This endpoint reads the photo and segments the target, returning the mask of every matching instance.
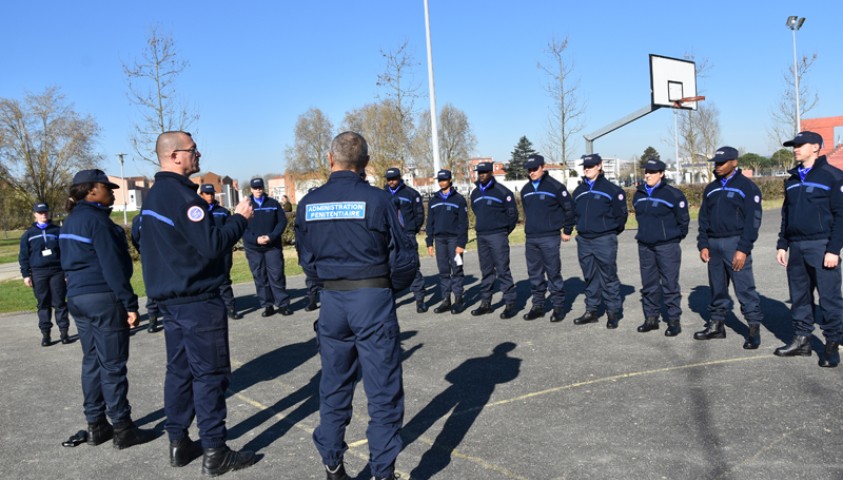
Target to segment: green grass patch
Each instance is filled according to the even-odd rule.
[[[32,290],[24,284],[23,279],[17,279],[0,282],[0,313],[14,312],[19,311],[35,311],[37,305],[35,297]]]

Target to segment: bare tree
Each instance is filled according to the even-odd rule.
[[[471,177],[470,167],[468,162],[477,142],[467,116],[463,111],[448,103],[443,106],[439,114],[439,152],[443,168],[451,170],[459,181]],[[419,116],[416,140],[414,144],[414,155],[417,159],[416,166],[424,177],[432,173],[432,144],[430,134],[430,117],[428,111],[423,111]]]
[[[572,138],[583,129],[583,118],[585,107],[578,97],[579,84],[571,79],[574,63],[565,61],[564,54],[568,46],[569,39],[566,35],[565,40],[552,39],[548,44],[546,52],[549,57],[549,61],[546,65],[539,62],[537,66],[549,76],[549,80],[545,88],[552,101],[548,123],[546,146],[545,150],[551,161],[565,165],[570,153],[576,145]]]
[[[92,168],[101,159],[93,151],[99,128],[95,120],[90,116],[79,115],[67,102],[57,87],[50,87],[40,94],[28,94],[23,101],[0,98],[0,175],[6,182],[7,188],[24,196],[32,202],[45,201],[55,209],[63,207],[67,189],[72,177],[78,170]]]
[[[377,85],[385,89],[385,94],[380,98],[383,105],[394,109],[393,121],[397,122],[401,129],[395,132],[401,134],[396,140],[398,147],[395,151],[396,159],[401,165],[405,165],[411,157],[413,146],[415,107],[415,100],[420,97],[418,84],[414,83],[413,74],[417,64],[408,50],[408,43],[406,39],[395,51],[388,52],[380,51],[386,62],[386,68],[384,72],[378,75]]]
[[[777,148],[781,146],[783,142],[794,137],[799,130],[796,117],[796,94],[794,74],[794,65],[789,65],[787,73],[783,74],[785,89],[780,100],[771,113],[771,125],[769,132],[771,142]],[[817,54],[815,53],[810,56],[804,55],[797,64],[796,74],[798,78],[799,88],[799,102],[800,112],[803,117],[816,106],[819,100],[818,94],[810,88],[805,79],[817,58]]]
[[[370,160],[368,170],[374,175],[378,176],[383,174],[387,168],[396,167],[404,171],[407,165],[402,153],[406,147],[403,126],[397,110],[392,100],[387,99],[376,103],[371,103],[346,113],[343,124],[343,130],[350,130],[358,132],[366,138],[369,146]]]
[[[156,26],[152,28],[140,60],[136,60],[132,65],[123,64],[123,70],[128,82],[128,90],[127,95],[131,103],[137,106],[141,119],[136,125],[130,140],[135,151],[142,159],[157,165],[154,145],[158,135],[166,131],[177,130],[191,130],[199,118],[198,113],[177,96],[175,83],[180,74],[190,65],[178,56],[172,35],[161,33]]]
[[[333,125],[329,118],[318,108],[311,108],[306,112],[299,116],[295,128],[295,136],[294,145],[286,150],[287,166],[290,171],[301,174],[309,172],[315,173],[323,184],[330,175],[330,166],[327,158],[333,135]]]
[[[706,104],[699,104],[696,111],[689,110],[685,112],[680,112],[678,124],[680,143],[680,156],[691,160],[691,163],[705,162],[709,158],[713,157],[719,145],[720,137],[719,110],[713,102],[706,102]],[[702,168],[696,170],[696,176],[705,181],[712,181],[712,171],[706,165]]]

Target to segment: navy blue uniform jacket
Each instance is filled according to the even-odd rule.
[[[260,205],[251,195],[250,197],[251,205],[254,213],[243,236],[243,246],[248,250],[263,252],[273,249],[282,249],[282,243],[281,237],[288,223],[285,213],[278,201],[273,198],[263,195],[263,201]],[[257,238],[263,235],[269,235],[270,239],[269,243],[265,245],[257,245]]]
[[[21,238],[19,253],[19,262],[21,274],[24,278],[32,276],[32,269],[41,269],[54,272],[61,270],[59,235],[60,227],[48,222],[46,228],[42,229],[35,224],[26,231]],[[50,250],[51,254],[46,256],[41,253],[46,250]]]
[[[782,220],[777,249],[787,249],[790,242],[804,240],[829,239],[825,252],[839,255],[843,245],[843,172],[829,164],[825,156],[819,156],[806,176],[805,181],[801,180],[797,169],[788,170],[791,175],[785,182],[785,196],[782,212]]]
[[[130,279],[133,273],[132,261],[128,251],[128,243],[125,232],[110,219],[111,208],[88,202],[79,202],[64,222],[59,237],[62,250],[61,264],[67,278],[67,296],[72,297],[87,294],[112,292],[127,311],[138,312],[138,301],[130,283]]]
[[[645,245],[652,246],[679,242],[687,236],[690,219],[686,197],[680,190],[667,184],[664,178],[649,195],[642,181],[632,198],[638,224],[638,229],[635,237],[638,242]]]
[[[389,278],[394,290],[402,290],[412,283],[418,266],[417,251],[413,248],[400,223],[396,207],[390,194],[367,183],[356,173],[351,171],[338,171],[331,174],[326,184],[307,194],[297,205],[295,232],[300,264],[307,275],[322,280],[361,280],[371,278]]]
[[[458,247],[465,248],[468,241],[468,228],[467,205],[464,197],[451,187],[447,197],[443,198],[441,191],[437,192],[430,198],[426,230],[426,244],[429,248],[433,245],[435,237],[457,237]]]
[[[536,237],[559,236],[563,228],[566,233],[570,233],[574,225],[574,209],[571,197],[565,186],[545,172],[540,180],[537,188],[533,186],[532,181],[528,181],[522,189],[521,195],[525,216],[525,234],[529,237]]]
[[[628,216],[628,210],[624,191],[618,186],[612,183],[601,173],[590,187],[584,179],[573,193],[576,216],[576,226],[578,234],[586,238],[594,238],[608,234],[619,234],[623,232]]]
[[[740,236],[737,250],[749,255],[757,238],[762,219],[761,190],[738,169],[734,175],[724,186],[720,179],[716,179],[705,187],[698,220],[699,226],[697,241],[698,251],[709,247],[708,238],[722,238]]]
[[[518,221],[518,212],[516,203],[512,192],[504,186],[499,184],[492,178],[486,188],[482,188],[479,182],[475,182],[476,188],[470,193],[471,206],[476,218],[475,223],[475,229],[478,234],[511,233]]]
[[[392,194],[405,228],[406,232],[418,233],[424,225],[424,206],[420,194],[415,190],[405,185],[402,179],[394,193],[393,193],[388,185],[384,186],[384,190]]]
[[[144,202],[142,213],[143,217],[143,240],[141,244],[141,257],[144,279],[149,297],[163,304],[189,303],[218,295],[219,289],[225,278],[224,256],[244,233],[248,222],[242,215],[233,215],[222,228],[217,228],[208,212],[208,204],[196,192],[196,185],[187,177],[171,172],[160,172],[155,175],[155,183]]]

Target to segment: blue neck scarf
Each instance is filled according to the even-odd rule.
[[[646,192],[648,196],[648,197],[652,196],[652,192],[661,184],[661,181],[660,180],[657,184],[652,187],[649,187],[645,182],[644,187]]]
[[[725,187],[728,181],[736,175],[737,171],[737,169],[733,171],[732,174],[727,177],[723,178],[720,179],[720,180],[722,187]]]
[[[449,190],[447,194],[443,193],[443,192],[441,189],[438,193],[442,200],[447,200],[450,195],[451,195],[452,191],[449,187]]]
[[[257,204],[260,209],[266,198],[266,196],[262,196],[258,198],[252,196],[253,201]]]
[[[44,230],[46,229],[49,224],[50,223],[42,223],[36,222],[36,225],[39,229]]]
[[[801,165],[799,166],[798,167],[798,173],[802,182],[804,182],[807,175],[812,169],[812,167],[810,167],[806,168]]]
[[[589,180],[588,178],[584,178],[584,182],[586,183],[590,190],[593,189],[594,183],[597,181],[595,180]]]
[[[485,193],[486,190],[493,184],[494,180],[495,179],[490,179],[484,186],[482,183],[478,183],[478,188],[480,189],[481,193]]]

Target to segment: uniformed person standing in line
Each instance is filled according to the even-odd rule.
[[[463,255],[468,239],[467,205],[463,196],[452,187],[452,171],[442,169],[437,174],[440,191],[433,195],[429,202],[426,232],[426,243],[429,255],[433,256],[435,252],[440,281],[440,287],[443,298],[441,304],[434,309],[435,314],[450,311],[454,314],[462,312],[465,308],[463,296],[464,287]],[[454,292],[454,301],[452,305],[450,294]]]
[[[227,445],[225,394],[229,384],[231,372],[226,306],[220,297],[220,288],[226,277],[224,257],[242,235],[252,214],[251,202],[246,198],[237,205],[235,212],[222,227],[217,227],[208,213],[208,204],[196,193],[196,186],[188,177],[199,170],[200,151],[188,132],[172,131],[159,135],[155,148],[162,169],[155,176],[155,183],[144,202],[141,253],[144,280],[148,295],[155,299],[167,320],[164,324],[167,354],[167,364],[164,388],[165,429],[170,441],[170,466],[183,467],[203,453],[202,474],[214,476],[254,464],[255,457],[252,451],[233,451]],[[196,417],[201,447],[189,439],[187,430]]]
[[[295,224],[300,264],[305,272],[323,281],[322,305],[317,324],[317,338],[322,368],[319,392],[320,424],[313,433],[314,442],[324,464],[327,480],[349,480],[343,465],[343,455],[348,448],[344,439],[346,428],[352,418],[352,403],[356,382],[361,372],[368,401],[369,422],[367,436],[370,453],[369,464],[374,480],[395,480],[395,460],[403,446],[400,436],[404,407],[399,325],[397,320],[394,292],[408,287],[415,277],[418,266],[418,255],[400,223],[397,210],[389,193],[368,185],[360,176],[369,161],[366,140],[355,132],[343,132],[333,139],[328,157],[332,172],[326,184],[310,193],[298,203]]]
[[[623,190],[605,178],[602,169],[602,158],[598,153],[582,156],[583,164],[584,178],[573,194],[576,216],[578,257],[584,275],[586,312],[572,323],[579,325],[597,322],[599,317],[598,310],[602,302],[605,306],[607,317],[607,328],[612,329],[617,327],[621,315],[622,303],[620,292],[620,282],[617,275],[617,263],[618,235],[624,231],[628,215],[626,198]]]
[[[763,319],[760,298],[755,286],[751,252],[757,238],[762,219],[761,190],[737,168],[738,151],[731,147],[720,147],[712,160],[715,164],[715,178],[704,190],[699,216],[699,227],[697,245],[701,260],[707,264],[709,283],[712,293],[709,308],[711,318],[705,329],[695,333],[694,338],[700,340],[725,337],[724,320],[734,306],[728,291],[730,282],[734,284],[735,293],[741,306],[741,311],[749,325],[749,332],[743,349],[757,349],[760,345],[760,326]]]
[[[236,307],[236,303],[232,287],[232,283],[230,274],[233,263],[233,252],[230,250],[224,254],[225,275],[223,284],[220,287],[220,295],[226,306],[229,318],[236,320],[242,319],[242,314],[238,313]],[[200,195],[208,204],[208,212],[213,220],[216,227],[219,228],[223,227],[231,215],[230,211],[224,207],[220,205],[215,196],[215,188],[213,184],[203,184],[200,188]]]
[[[680,190],[667,184],[664,171],[666,166],[661,160],[650,158],[645,163],[644,181],[640,184],[633,197],[633,204],[638,224],[636,236],[642,282],[641,296],[645,319],[644,323],[636,329],[642,333],[658,329],[660,313],[663,299],[667,312],[667,326],[665,336],[672,337],[678,335],[681,331],[680,319],[682,298],[679,277],[681,261],[681,251],[680,242],[687,234],[690,220],[686,197]]]
[[[87,444],[96,446],[110,439],[117,450],[152,441],[156,436],[152,430],[139,429],[132,420],[128,393],[127,364],[129,357],[129,328],[138,325],[138,300],[130,284],[133,268],[125,232],[110,219],[111,208],[114,202],[113,190],[119,186],[108,181],[107,175],[101,170],[82,170],[75,175],[70,188],[67,206],[68,216],[65,220],[59,236],[62,251],[61,263],[67,279],[68,307],[75,321],[83,353],[81,378],[84,401],[84,412],[88,426]]]
[[[775,350],[777,356],[811,356],[810,342],[814,319],[813,289],[818,290],[821,324],[826,341],[824,356],[819,361],[820,367],[836,367],[839,363],[838,347],[843,337],[843,296],[841,290],[840,252],[843,247],[843,172],[829,164],[825,156],[818,155],[824,140],[816,132],[804,131],[797,134],[794,139],[784,143],[784,147],[792,147],[798,167],[788,171],[791,175],[785,182],[785,197],[782,212],[782,221],[777,247],[777,262],[787,268],[787,273],[795,335],[791,343]]]
[[[500,289],[506,306],[499,318],[506,319],[513,317],[517,313],[515,287],[510,269],[510,252],[508,235],[514,230],[518,220],[518,210],[512,192],[504,186],[496,182],[492,174],[494,165],[490,162],[481,162],[476,165],[477,178],[476,187],[470,194],[471,206],[476,218],[475,227],[477,237],[478,255],[481,271],[481,305],[476,309],[471,311],[471,315],[476,316],[484,315],[492,312],[491,303],[496,276],[500,284]]]
[[[285,212],[277,200],[265,195],[263,178],[253,178],[250,183],[252,193],[249,198],[254,214],[243,237],[245,253],[255,282],[257,298],[264,309],[260,316],[269,317],[278,312],[285,316],[294,314],[290,308],[290,297],[286,290],[286,279],[284,271],[284,260],[282,246],[282,236],[287,224]]]
[[[147,301],[145,306],[147,310],[148,320],[147,333],[157,333],[162,327],[159,321],[160,311],[155,300],[148,296]],[[132,221],[130,236],[132,244],[137,251],[140,252],[140,248],[142,228],[142,220],[143,216],[139,214],[134,217]]]
[[[545,163],[542,155],[534,154],[529,156],[525,163],[530,179],[520,191],[525,215],[525,231],[526,237],[525,254],[532,295],[532,308],[523,316],[524,320],[533,320],[544,316],[545,295],[549,287],[553,312],[550,322],[561,322],[565,317],[564,307],[565,293],[561,267],[560,247],[565,235],[561,233],[564,228],[569,234],[574,224],[574,216],[572,200],[565,186],[550,176],[544,167]]]
[[[39,328],[42,334],[41,347],[52,346],[51,333],[52,326],[51,317],[55,310],[55,322],[59,329],[61,344],[71,344],[68,333],[69,323],[66,300],[66,288],[65,277],[61,267],[59,240],[59,227],[51,222],[49,208],[46,203],[40,202],[33,206],[34,223],[21,237],[19,253],[20,271],[26,286],[32,288],[36,299]]]
[[[424,206],[420,194],[414,189],[404,184],[399,168],[389,168],[385,173],[386,184],[384,189],[390,193],[397,202],[408,240],[418,249],[417,235],[424,224]],[[425,285],[424,277],[419,269],[410,288],[415,297],[417,313],[425,313],[428,309],[424,301]]]

